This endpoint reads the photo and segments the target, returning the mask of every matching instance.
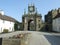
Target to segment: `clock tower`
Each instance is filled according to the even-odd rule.
[[[30,4],[29,6],[28,4],[28,12],[27,14],[25,10],[24,13],[24,15],[22,17],[23,26],[24,30],[35,31],[41,30],[40,29],[40,25],[41,27],[42,19],[41,21],[42,17],[40,13],[39,15],[37,12],[37,8],[35,8],[34,4]]]

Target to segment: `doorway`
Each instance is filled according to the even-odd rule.
[[[34,21],[33,20],[29,20],[28,23],[28,31],[33,31],[34,25]]]

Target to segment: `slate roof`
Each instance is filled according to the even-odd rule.
[[[58,13],[54,18],[54,19],[59,18],[60,18],[60,13]]]
[[[0,19],[8,21],[14,22],[17,21],[13,18],[9,16],[3,15],[0,14]]]

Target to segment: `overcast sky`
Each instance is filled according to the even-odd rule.
[[[51,9],[56,9],[60,7],[60,0],[0,0],[0,9],[2,9],[5,13],[5,15],[10,16],[21,22],[22,20],[22,16],[25,8],[27,12],[28,3],[29,4],[34,3],[36,8],[37,8],[38,12],[38,13],[42,14],[42,18],[44,19],[44,15],[48,13],[48,11],[53,10]]]

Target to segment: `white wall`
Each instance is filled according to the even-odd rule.
[[[5,20],[1,20],[0,18],[0,33],[3,32],[3,29],[8,29],[10,31],[8,32],[14,31],[14,22],[7,21]]]
[[[53,20],[53,31],[55,31],[60,32],[60,18],[57,18]]]

